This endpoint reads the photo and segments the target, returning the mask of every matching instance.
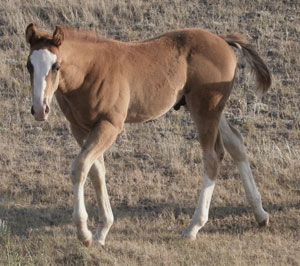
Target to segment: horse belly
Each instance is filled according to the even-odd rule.
[[[150,57],[140,59],[140,64],[130,69],[131,74],[129,79],[130,97],[130,102],[126,122],[141,122],[154,119],[164,114],[174,106],[182,94],[187,78],[187,64],[185,56],[179,55],[175,51],[168,48],[165,53],[161,53],[156,58]]]
[[[133,97],[132,97],[127,116],[126,121],[130,123],[132,122],[136,123],[137,122],[143,122],[148,120],[152,120],[161,116],[167,112],[175,105],[178,100],[182,95],[183,85],[181,85],[180,88],[172,88],[161,90],[156,93],[153,89],[151,93],[143,91]]]

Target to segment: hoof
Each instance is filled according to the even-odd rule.
[[[259,227],[264,227],[269,225],[269,214],[266,219],[258,223],[259,225]]]
[[[184,239],[190,242],[192,242],[196,240],[196,236],[191,235],[189,234],[183,233],[182,236]]]
[[[83,241],[84,246],[89,247],[92,245],[93,241],[92,239],[88,239],[90,240]]]
[[[96,244],[97,246],[97,244],[103,247],[105,246],[105,240],[103,240],[99,239],[97,235],[94,235],[93,238],[93,244]]]

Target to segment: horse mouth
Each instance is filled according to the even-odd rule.
[[[35,120],[41,122],[48,120],[47,119],[47,117],[41,117],[43,118],[37,117],[35,117]]]

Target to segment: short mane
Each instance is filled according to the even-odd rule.
[[[93,31],[86,31],[74,28],[68,27],[63,27],[63,31],[65,36],[65,39],[73,40],[77,40],[91,42],[104,42],[109,40],[103,36],[100,35]]]

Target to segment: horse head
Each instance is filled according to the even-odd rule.
[[[30,53],[27,62],[27,68],[30,74],[31,83],[33,98],[33,104],[30,111],[37,121],[44,121],[47,119],[50,112],[50,104],[55,91],[58,89],[62,59],[60,55],[60,47],[64,39],[64,34],[62,29],[60,26],[56,26],[55,30],[52,34],[42,31],[37,30],[33,23],[28,25],[26,32],[26,40],[30,47]]]

